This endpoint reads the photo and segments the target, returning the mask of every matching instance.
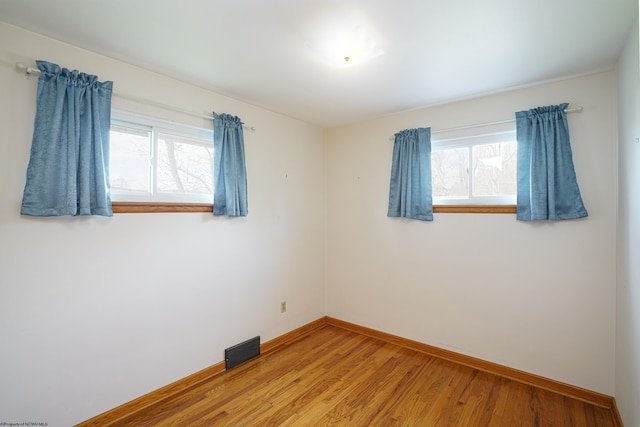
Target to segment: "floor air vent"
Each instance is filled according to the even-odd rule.
[[[260,354],[260,337],[258,336],[248,340],[229,348],[225,349],[225,369],[228,370]]]

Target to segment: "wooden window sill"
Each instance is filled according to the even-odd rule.
[[[149,213],[172,212],[198,212],[211,213],[213,210],[213,205],[205,203],[181,203],[159,202],[112,202],[112,209],[114,213]]]
[[[205,203],[187,203],[133,202],[112,202],[112,209],[114,213],[150,213],[173,212],[194,212],[211,213],[214,205]],[[516,205],[434,205],[433,210],[434,213],[471,213],[494,214],[516,214]]]
[[[516,205],[433,205],[433,213],[471,213],[494,214],[516,214]]]

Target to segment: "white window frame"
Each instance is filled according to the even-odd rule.
[[[113,202],[131,202],[188,203],[213,203],[213,194],[192,194],[170,193],[158,193],[156,175],[158,167],[157,163],[158,135],[162,133],[201,141],[203,145],[210,144],[213,149],[213,129],[207,129],[166,120],[124,110],[112,109],[111,116],[111,125],[151,132],[150,165],[149,177],[151,192],[122,192],[112,189],[111,196]]]
[[[508,131],[480,134],[476,135],[442,139],[436,139],[432,140],[431,147],[432,152],[442,150],[460,148],[469,148],[469,165],[472,166],[472,147],[479,145],[500,143],[516,141],[516,130],[508,130]],[[516,194],[501,196],[473,196],[473,168],[469,167],[467,172],[469,181],[469,192],[468,197],[433,197],[433,205],[451,206],[478,205],[516,205]]]

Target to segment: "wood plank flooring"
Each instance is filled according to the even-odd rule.
[[[333,326],[327,325],[276,351],[261,356],[222,374],[189,391],[151,408],[122,424],[126,426],[235,426],[509,426],[616,426],[610,410],[444,360]]]

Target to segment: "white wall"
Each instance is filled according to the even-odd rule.
[[[637,140],[640,136],[640,82],[638,34],[637,22],[627,41],[618,65],[619,131],[619,142],[618,146],[619,168],[618,234],[617,255],[618,262],[617,277],[617,299],[615,397],[625,426],[640,426],[640,337],[640,202],[638,198],[640,194],[640,144]]]
[[[615,279],[615,73],[607,72],[405,113],[331,130],[328,134],[328,169],[327,315],[362,325],[611,395],[614,390]],[[564,102],[583,106],[585,112],[568,116],[578,180],[589,215],[588,219],[560,222],[516,222],[515,215],[481,214],[436,214],[433,223],[386,218],[392,145],[389,137],[402,129],[431,126],[433,130],[508,119],[518,110]]]
[[[325,315],[325,143],[323,130],[138,68],[0,23],[0,276],[0,422],[48,422],[49,426],[70,426],[223,360],[223,349],[259,334],[264,342]],[[249,193],[249,217],[233,219],[217,218],[205,213],[117,214],[112,218],[32,218],[19,216],[34,119],[37,78],[27,79],[14,68],[17,60],[32,65],[34,59],[43,59],[98,75],[101,80],[114,80],[114,91],[205,113],[213,110],[237,115],[257,130],[245,132]],[[137,107],[114,98],[114,107]],[[280,300],[287,300],[288,313],[280,314]],[[158,111],[170,119],[193,120]]]

